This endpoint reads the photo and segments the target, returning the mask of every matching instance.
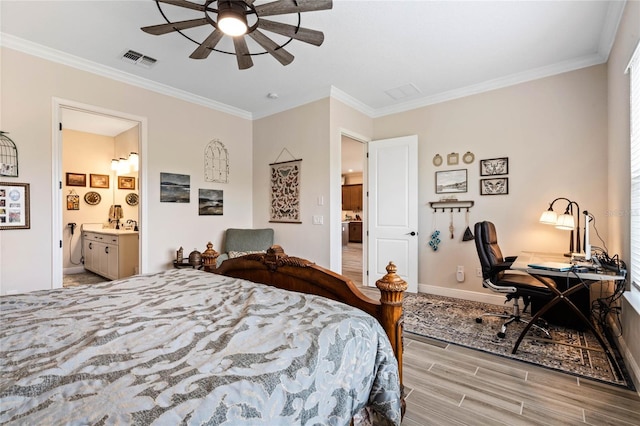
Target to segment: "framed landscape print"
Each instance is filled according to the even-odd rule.
[[[435,176],[436,184],[436,194],[449,193],[462,193],[467,192],[467,169],[459,169],[461,170],[441,171],[437,171]]]
[[[160,202],[189,203],[190,201],[190,175],[160,172]]]
[[[128,189],[135,190],[135,177],[119,176],[118,177],[118,189]]]
[[[86,187],[86,174],[74,173],[67,172],[66,175],[66,186],[75,186]]]
[[[499,158],[480,160],[480,176],[504,175],[508,174],[508,160],[507,156],[502,158]]]
[[[223,215],[223,190],[207,189],[199,189],[198,211],[199,215]]]
[[[90,174],[90,187],[97,188],[109,188],[109,175],[97,174]]]

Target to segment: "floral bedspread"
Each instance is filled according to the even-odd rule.
[[[385,332],[374,318],[359,310],[325,298],[297,293],[190,269],[176,269],[112,282],[0,297],[0,424],[74,424],[169,425],[186,424],[345,425],[366,406],[391,424],[400,424],[400,394],[397,364]]]

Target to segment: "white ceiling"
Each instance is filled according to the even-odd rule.
[[[334,0],[333,10],[301,13],[301,26],[325,32],[324,45],[317,47],[294,40],[286,48],[296,59],[285,67],[268,55],[255,56],[253,69],[238,71],[234,56],[214,52],[205,60],[193,60],[188,57],[197,45],[176,33],[155,36],[144,33],[139,27],[165,23],[153,0],[106,1],[92,0],[56,1],[23,1],[1,0],[0,5],[1,43],[6,46],[206,105],[252,119],[259,118],[331,95],[372,117],[384,115],[592,65],[606,62],[625,2],[621,1],[356,1]],[[150,69],[121,61],[122,54],[130,49],[157,59],[157,64]],[[201,17],[200,13],[165,4],[162,9],[175,14],[174,20]],[[386,91],[403,92],[406,87],[418,90],[404,99],[393,99]],[[202,40],[211,28],[201,28],[193,33]],[[277,99],[269,99],[268,93],[277,93]],[[267,3],[272,0],[256,0],[255,4]]]

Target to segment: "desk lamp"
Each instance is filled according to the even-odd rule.
[[[540,218],[540,223],[556,226],[558,229],[570,231],[570,241],[569,252],[567,256],[571,256],[574,251],[574,230],[576,231],[575,246],[575,252],[580,253],[581,251],[580,226],[580,210],[579,205],[575,202],[563,197],[560,197],[553,200],[547,210],[543,212]],[[563,214],[558,216],[553,209],[553,204],[559,200],[563,200],[568,203]],[[578,212],[577,227],[574,218],[573,206],[576,205],[576,211]]]

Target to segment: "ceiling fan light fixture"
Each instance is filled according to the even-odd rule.
[[[247,32],[248,28],[245,12],[245,7],[237,2],[229,1],[220,1],[219,5],[217,27],[224,33],[233,37],[243,35]]]

